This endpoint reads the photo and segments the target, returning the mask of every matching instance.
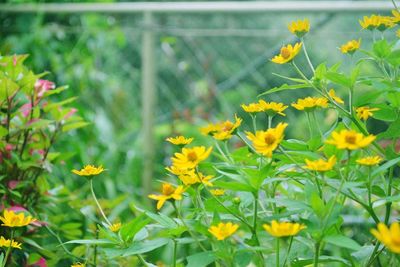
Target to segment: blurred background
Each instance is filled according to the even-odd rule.
[[[198,134],[198,127],[210,121],[233,119],[235,113],[244,118],[244,125],[250,125],[249,119],[242,111],[239,105],[256,101],[259,94],[287,82],[273,73],[288,76],[297,75],[289,65],[275,65],[269,61],[279,50],[282,45],[297,41],[286,28],[291,20],[310,18],[311,30],[306,37],[306,44],[313,64],[343,62],[343,68],[356,61],[359,54],[353,60],[341,54],[338,47],[349,40],[362,38],[362,47],[369,47],[372,36],[369,32],[361,30],[358,20],[371,13],[390,14],[390,1],[379,1],[383,6],[375,12],[355,9],[346,11],[334,10],[337,5],[352,2],[330,1],[331,8],[321,11],[293,11],[304,6],[304,2],[294,1],[290,10],[250,12],[226,12],[222,11],[198,12],[169,12],[160,10],[151,14],[138,10],[134,12],[67,12],[61,7],[55,8],[61,12],[29,11],[32,3],[63,3],[68,1],[49,1],[5,0],[6,4],[18,4],[18,9],[0,7],[0,54],[30,54],[28,61],[36,72],[51,71],[47,78],[59,85],[69,84],[69,89],[60,98],[75,95],[79,97],[75,104],[81,116],[91,123],[88,127],[70,133],[57,142],[56,149],[66,152],[62,161],[52,171],[55,185],[63,184],[70,192],[77,192],[86,183],[80,178],[72,175],[70,170],[86,164],[103,164],[109,172],[96,185],[102,197],[110,199],[123,196],[129,196],[141,200],[147,198],[143,195],[159,186],[157,181],[163,179],[173,148],[164,139],[169,136],[179,134],[197,138],[196,144],[206,144],[212,140]],[[286,119],[292,126],[287,136],[300,138],[308,136],[304,117],[289,107]],[[269,101],[279,101],[289,104],[299,98],[313,93],[306,89],[268,95],[263,98]],[[302,54],[296,60],[306,74],[311,75]],[[394,31],[386,31],[387,37],[396,39]],[[329,116],[320,117],[322,126]],[[346,93],[337,88],[339,95],[345,97]],[[317,5],[321,1],[311,1]]]

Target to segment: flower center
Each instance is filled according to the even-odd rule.
[[[174,188],[169,184],[163,184],[162,190],[162,194],[166,196],[168,196],[174,193]]]
[[[288,59],[289,58],[291,54],[289,49],[285,47],[282,47],[281,50],[280,55],[281,53],[281,55],[284,59]]]
[[[345,141],[350,144],[355,144],[356,142],[356,136],[352,135],[348,135],[345,137]]]
[[[267,145],[271,145],[275,143],[276,139],[272,134],[267,134],[266,136],[265,134],[264,140]]]
[[[233,123],[229,122],[225,122],[223,126],[222,131],[227,132],[229,132],[233,127],[234,126]]]
[[[187,159],[192,162],[194,162],[198,159],[197,155],[193,150],[191,153],[190,151],[187,155]]]

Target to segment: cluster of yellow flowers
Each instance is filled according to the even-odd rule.
[[[227,121],[221,122],[214,124],[210,123],[210,124],[206,126],[201,128],[200,131],[205,135],[209,135],[213,136],[216,140],[227,140],[231,138],[235,132],[237,128],[241,125],[242,119],[237,117],[235,114],[235,122],[232,122],[228,120]]]
[[[3,216],[0,216],[0,221],[3,223],[0,225],[7,227],[13,228],[18,227],[23,227],[28,225],[37,220],[35,219],[30,216],[25,216],[25,213],[22,212],[18,213],[13,212],[15,211],[5,209],[3,213]],[[22,244],[17,242],[11,238],[12,239],[6,239],[5,237],[1,236],[0,237],[0,247],[5,247],[21,249]]]

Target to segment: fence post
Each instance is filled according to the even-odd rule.
[[[151,192],[152,188],[154,155],[155,155],[154,129],[156,96],[156,79],[155,56],[155,34],[152,28],[153,24],[153,13],[146,11],[148,12],[144,12],[144,30],[142,36],[142,51],[141,72],[142,112],[142,137],[143,161],[142,182],[143,194],[146,200],[147,198],[147,194]]]

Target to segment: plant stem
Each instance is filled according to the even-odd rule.
[[[287,266],[286,265],[287,260],[289,256],[290,251],[292,246],[293,240],[293,236],[291,236],[290,239],[288,248],[286,253],[285,258],[283,265],[283,267]]]
[[[149,266],[142,256],[139,254],[137,254],[137,256],[140,261],[143,265],[147,267],[148,266]]]
[[[393,175],[394,169],[392,165],[389,170],[389,178],[387,190],[387,197],[390,197],[392,193],[392,185]],[[390,216],[392,203],[391,201],[386,203],[385,221],[385,224],[388,224]]]
[[[173,259],[173,267],[176,267],[177,259],[177,243],[175,239],[173,240],[174,244],[174,248]]]
[[[396,0],[392,0],[392,2],[396,10],[400,10],[399,9],[395,1]]]
[[[192,232],[184,220],[180,212],[175,203],[176,202],[172,202],[174,208],[178,217],[181,221],[184,226],[186,227],[188,232],[196,242],[203,251],[207,251],[195,234]]]
[[[112,225],[110,221],[107,218],[101,207],[100,203],[98,201],[93,188],[93,179],[90,179],[90,186],[91,192],[97,206],[100,211],[100,212],[104,219],[110,227]]]
[[[252,121],[254,132],[258,131],[257,130],[256,121],[256,115],[251,114]]]
[[[317,267],[318,267],[319,258],[320,248],[320,242],[318,241],[315,245],[315,250],[314,261],[314,265],[312,266]]]
[[[268,128],[269,130],[272,126],[272,122],[273,116],[268,115]]]
[[[301,40],[304,53],[308,63],[313,73],[315,72],[315,70],[312,64],[308,54],[307,51],[304,40],[303,36],[300,40]]]
[[[280,252],[280,240],[278,236],[276,239],[276,267],[280,267],[280,254],[279,256]]]

